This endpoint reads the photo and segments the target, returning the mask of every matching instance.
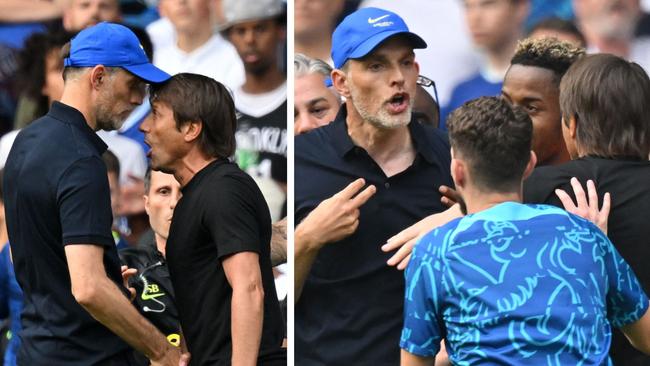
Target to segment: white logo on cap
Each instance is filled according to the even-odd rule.
[[[386,17],[390,16],[390,14],[386,14],[386,15],[377,18],[373,18],[375,19],[369,17],[368,19],[368,23],[371,24],[373,24],[377,22],[382,19],[386,18]]]

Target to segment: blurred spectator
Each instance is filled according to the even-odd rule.
[[[341,14],[344,8],[345,0],[294,0],[294,28],[295,52],[303,54],[312,58],[323,60],[328,64],[332,65],[331,54],[331,37],[338,18]]]
[[[332,70],[331,66],[318,59],[313,59],[299,53],[294,55],[294,135],[298,135],[327,124],[334,120],[341,104],[341,99],[339,95],[331,85],[330,73]],[[329,81],[330,87],[326,86],[326,81]]]
[[[523,109],[531,118],[533,127],[532,148],[537,157],[537,166],[555,165],[569,161],[570,157],[562,136],[562,116],[559,103],[560,81],[562,77],[573,63],[586,53],[584,48],[578,47],[568,42],[562,42],[552,38],[545,38],[539,39],[529,38],[520,42],[511,61],[511,65],[506,74],[502,90],[503,97],[510,103]]]
[[[577,24],[587,40],[587,49],[589,53],[610,53],[637,63],[644,68],[646,72],[650,70],[650,37],[635,37],[635,30],[641,16],[641,12],[639,0],[573,0]]]
[[[19,23],[38,22],[46,20],[55,19],[61,17],[64,5],[67,0],[43,1],[45,0],[3,0],[0,4],[0,22],[5,23]]]
[[[61,48],[71,38],[71,34],[63,31],[47,33],[37,33],[31,36],[25,43],[25,47],[18,56],[18,65],[17,86],[22,92],[22,98],[18,109],[19,113],[16,117],[16,125],[17,129],[6,134],[0,139],[0,168],[3,168],[14,140],[20,129],[35,119],[47,113],[52,102],[60,98],[63,90],[63,81],[62,77],[63,61],[60,54]]]
[[[19,332],[22,328],[20,318],[23,306],[23,294],[21,289],[16,280],[12,261],[6,225],[5,217],[3,193],[2,172],[0,169],[0,277],[0,318],[9,318],[9,328],[6,333],[6,337],[8,342],[4,355],[4,366],[16,366],[16,357],[20,344]],[[5,336],[4,332],[1,336]]]
[[[454,88],[450,102],[443,110],[442,117],[443,122],[449,113],[467,101],[482,96],[494,96],[500,93],[504,75],[509,66],[511,57],[516,47],[517,41],[523,35],[523,27],[529,8],[529,0],[465,0],[465,19],[473,39],[474,45],[481,50],[485,58],[479,72]]]
[[[530,12],[526,21],[526,29],[531,29],[536,24],[545,19],[550,18],[573,19],[574,15],[572,3],[572,0],[530,0],[531,6]]]
[[[559,18],[548,18],[541,21],[532,27],[528,35],[531,38],[543,38],[550,37],[569,42],[579,47],[586,47],[586,41],[583,35],[577,27],[572,21],[566,20]]]
[[[240,168],[255,178],[263,193],[271,211],[273,221],[280,219],[286,200],[287,106],[286,76],[280,66],[280,62],[286,37],[286,18],[284,5],[281,0],[223,0],[226,21],[224,32],[235,47],[244,65],[246,76],[244,84],[234,90],[234,100],[238,115],[236,138],[237,142],[236,158]]]
[[[244,72],[241,61],[234,47],[219,34],[213,32],[215,5],[213,0],[160,0],[159,4],[161,15],[167,17],[173,26],[175,36],[172,41],[160,47],[156,47],[159,43],[154,42],[155,46],[154,64],[172,75],[182,72],[189,72],[204,75],[214,79],[233,89],[241,85],[244,80]]]
[[[121,16],[119,4],[119,0],[69,0],[65,1],[66,5],[63,9],[63,25],[65,29],[72,32],[76,32],[103,21],[114,22],[121,22]]]
[[[129,247],[128,243],[123,239],[119,230],[116,226],[120,204],[120,183],[118,178],[120,174],[120,164],[116,155],[111,150],[107,150],[103,153],[102,157],[107,169],[107,174],[109,185],[111,208],[113,216],[113,222],[112,233],[117,249],[123,249]]]
[[[425,75],[436,81],[436,85],[439,96],[438,102],[443,106],[448,104],[453,88],[459,83],[469,77],[477,71],[479,64],[479,56],[472,46],[467,28],[463,21],[463,2],[458,0],[440,0],[430,1],[408,0],[366,0],[362,2],[361,7],[376,7],[393,11],[403,17],[411,30],[424,38],[429,46],[427,49],[415,50],[420,69],[420,74]]]
[[[425,88],[422,84],[418,84],[414,103],[413,107],[412,116],[417,122],[437,128],[439,127],[439,107],[437,102]],[[432,83],[434,82],[427,78],[427,80]],[[421,75],[420,78],[424,78]]]

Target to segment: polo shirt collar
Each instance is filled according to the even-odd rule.
[[[54,101],[48,114],[49,116],[62,122],[70,124],[81,130],[95,148],[100,155],[106,151],[107,146],[104,142],[90,127],[87,123],[82,113],[73,107],[67,105],[57,101]]]
[[[347,128],[347,112],[345,103],[343,103],[340,108],[332,124],[333,144],[339,156],[343,157],[355,148],[355,145],[348,133]],[[437,161],[435,152],[432,147],[427,144],[426,132],[423,126],[412,118],[408,126],[411,137],[416,153],[420,154],[428,163],[433,164]]]

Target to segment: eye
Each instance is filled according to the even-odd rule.
[[[383,69],[383,65],[379,63],[372,63],[368,65],[368,69],[371,71],[379,71]]]
[[[409,67],[413,65],[414,63],[415,62],[411,59],[407,59],[403,61],[402,60],[402,65],[405,66]]]
[[[157,192],[161,195],[166,195],[170,194],[170,190],[168,188],[162,187],[164,188],[160,188]]]

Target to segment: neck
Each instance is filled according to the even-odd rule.
[[[200,26],[202,27],[196,27],[195,29],[186,31],[179,31],[177,34],[177,47],[183,51],[189,53],[197,49],[205,44],[213,35],[210,27]]]
[[[567,162],[571,160],[570,153],[569,155],[568,151],[564,145],[563,145],[560,152],[557,153],[553,155],[544,161],[537,164],[539,166],[543,166],[558,165]]]
[[[76,109],[81,113],[91,129],[95,131],[97,130],[95,116],[90,106],[89,96],[90,92],[82,89],[77,83],[71,82],[65,85],[62,97],[61,96],[60,102]]]
[[[351,103],[346,103],[348,110],[347,125],[348,129],[348,133],[355,145],[363,148],[377,164],[381,167],[385,174],[389,177],[401,172],[410,166],[413,162],[415,158],[415,149],[407,125],[389,129],[385,128],[379,128],[367,121],[363,120]]]
[[[487,64],[490,69],[501,73],[501,71],[504,76],[510,64],[510,62],[516,48],[517,42],[518,36],[510,40],[499,47],[497,47],[487,50],[486,54],[486,58]]]
[[[322,32],[314,37],[306,35],[301,37],[295,36],[295,46],[294,44],[295,53],[299,53],[328,62],[331,57],[330,50],[331,52],[331,37],[332,31],[328,32]]]
[[[474,189],[463,189],[462,195],[466,204],[468,214],[476,213],[490,208],[496,205],[506,202],[523,202],[521,189],[517,192],[499,193],[501,192],[484,192]]]
[[[157,249],[163,256],[164,257],[166,257],[166,240],[168,240],[157,233],[155,233],[155,241]]]
[[[593,32],[591,33],[585,33],[585,38],[589,46],[597,49],[601,53],[610,53],[620,57],[626,58],[629,55],[631,47],[631,42],[627,40],[621,39],[608,39],[596,36]]]
[[[182,189],[188,184],[196,174],[212,162],[217,159],[213,157],[209,157],[201,151],[196,146],[191,150],[178,162],[177,166],[172,169],[174,177],[179,183]]]
[[[268,70],[268,71],[262,74],[257,74],[246,71],[246,80],[242,86],[243,91],[250,94],[260,94],[272,91],[276,89],[286,81],[285,75],[278,69],[277,65],[273,64]]]

